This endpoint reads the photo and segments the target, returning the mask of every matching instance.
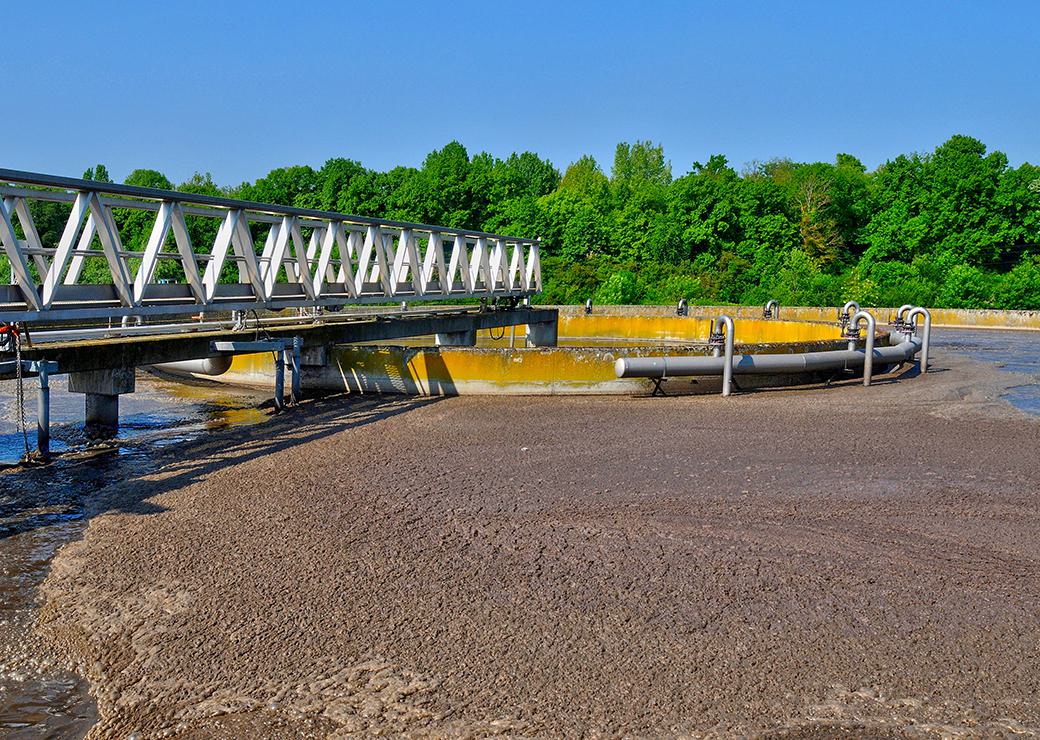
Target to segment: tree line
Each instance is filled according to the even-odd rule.
[[[1012,169],[1005,155],[968,136],[955,135],[932,152],[901,155],[870,172],[854,155],[838,154],[833,162],[800,163],[783,158],[747,165],[739,172],[721,155],[715,155],[676,178],[661,146],[648,141],[618,144],[609,174],[591,156],[582,156],[561,172],[550,162],[528,151],[500,159],[484,152],[471,156],[458,141],[430,153],[421,166],[374,171],[351,159],[332,158],[320,168],[293,166],[275,169],[254,182],[220,188],[207,173],[176,186],[158,171],[139,168],[126,177],[126,184],[180,190],[352,214],[541,238],[545,303],[673,303],[684,297],[692,304],[757,303],[774,298],[787,305],[838,305],[851,298],[865,305],[919,304],[934,307],[1040,309],[1040,168],[1027,163]],[[129,248],[142,249],[151,226],[148,214],[116,214]],[[60,230],[64,223],[55,205],[39,204],[39,230]],[[192,223],[196,246],[211,244],[215,221]],[[84,173],[88,179],[109,180],[108,171],[100,164]],[[175,263],[163,263],[161,270],[178,271]]]

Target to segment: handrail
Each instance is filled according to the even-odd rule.
[[[353,216],[341,213],[0,169],[0,202],[0,245],[11,266],[12,285],[0,287],[0,322],[60,322],[234,310],[336,307],[353,304],[487,298],[519,300],[541,292],[540,241],[463,229]],[[69,203],[69,215],[57,243],[44,244],[33,220],[32,204],[36,201]],[[141,252],[128,249],[120,232],[121,211],[154,212],[154,222]],[[86,260],[104,260],[112,283],[90,284],[82,279]],[[216,237],[203,230],[207,244],[193,242],[192,218],[215,219]],[[178,262],[178,283],[153,282],[162,261]],[[226,266],[237,273],[237,284],[229,284]]]
[[[358,224],[381,226],[398,229],[407,228],[425,231],[436,231],[449,236],[460,235],[475,238],[479,237],[534,244],[537,240],[475,230],[454,228],[415,222],[399,221],[344,214],[339,212],[290,206],[179,191],[111,183],[32,172],[0,168],[0,182],[83,192],[92,192],[177,203],[212,206],[220,208],[255,211],[282,216],[286,215],[321,220],[340,220]]]

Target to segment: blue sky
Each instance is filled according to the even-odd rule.
[[[501,157],[530,148],[562,168],[583,154],[593,154],[608,171],[617,141],[647,139],[662,143],[677,176],[714,153],[724,153],[735,165],[782,156],[800,160],[832,159],[839,150],[858,155],[870,168],[903,152],[930,150],[954,133],[968,133],[1007,153],[1013,164],[1040,159],[1040,2],[749,2],[453,3],[214,2],[14,2],[5,7],[0,45],[4,105],[1,166],[77,176],[92,163],[103,162],[119,180],[135,167],[156,167],[177,182],[206,170],[222,185],[255,179],[277,165],[320,164],[334,155],[354,158],[373,168],[420,164],[425,154],[453,139]]]

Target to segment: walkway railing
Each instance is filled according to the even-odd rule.
[[[0,322],[72,321],[113,317],[184,314],[205,311],[329,307],[357,304],[529,296],[542,290],[538,240],[443,227],[358,217],[338,213],[0,169],[0,243],[10,267],[11,285],[0,285]],[[68,204],[48,207],[65,221],[56,243],[44,243],[33,217],[34,203]],[[126,248],[123,234],[131,223],[141,230],[144,212],[147,238],[136,250]],[[109,280],[100,284],[83,279],[90,263]],[[156,278],[160,263],[175,263],[160,271],[166,278]]]

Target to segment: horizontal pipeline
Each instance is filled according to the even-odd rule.
[[[865,354],[863,350],[839,350],[830,351],[787,354],[734,355],[732,369],[734,374],[762,374],[801,373],[827,370],[856,369],[863,367]],[[673,357],[619,358],[614,365],[617,378],[665,378],[669,377],[722,375],[725,363],[725,357],[696,356]],[[916,337],[911,337],[898,344],[874,349],[872,355],[875,365],[901,363],[911,360],[921,347],[921,341]]]
[[[222,375],[230,369],[233,358],[231,354],[198,359],[156,364],[151,367],[161,371],[177,375],[189,375],[194,374],[198,375],[217,376]]]

